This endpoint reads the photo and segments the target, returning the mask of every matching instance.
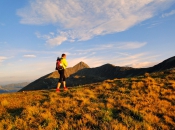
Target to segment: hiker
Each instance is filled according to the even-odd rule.
[[[62,82],[63,84],[64,90],[68,90],[67,86],[66,88],[66,83],[65,70],[68,64],[66,58],[66,54],[62,54],[61,59],[58,58],[57,61],[56,65],[57,63],[57,67],[56,67],[58,71],[58,72],[60,75],[60,76],[57,86],[56,92],[60,92],[60,87]]]

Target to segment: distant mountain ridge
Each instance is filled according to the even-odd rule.
[[[115,66],[110,64],[106,64],[95,68],[91,68],[86,64],[83,62],[81,62],[74,66],[66,69],[67,85],[71,87],[79,85],[87,84],[104,81],[104,80],[108,79],[121,78],[137,76],[142,75],[147,72],[150,73],[164,70],[168,69],[173,68],[175,67],[175,56],[174,56],[152,67],[146,68],[141,68],[123,67]],[[25,87],[20,90],[21,91],[35,90],[46,89],[56,88],[56,87],[59,77],[58,73],[59,72],[55,71],[42,77],[31,83]]]
[[[4,85],[0,86],[0,93],[4,93],[13,92],[17,92],[18,91],[29,84],[28,82],[23,82],[21,83],[16,83]]]
[[[0,93],[4,93],[9,92],[0,86]]]

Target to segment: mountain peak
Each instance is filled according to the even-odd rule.
[[[74,67],[78,67],[79,69],[79,67],[83,68],[81,67],[86,68],[90,68],[87,64],[82,61],[80,62],[73,67],[74,69]]]

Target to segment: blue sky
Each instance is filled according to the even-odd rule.
[[[137,68],[144,67],[150,67],[166,59],[175,55],[175,1],[173,0],[95,0],[19,0],[1,0],[0,3],[0,85],[4,84],[27,81],[31,81],[51,72],[54,71],[56,58],[63,53],[67,53],[67,58],[70,68],[81,61],[86,63],[91,67],[96,67],[108,63],[118,66],[129,66]]]

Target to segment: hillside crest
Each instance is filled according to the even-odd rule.
[[[175,67],[175,56],[174,56],[152,67],[146,68],[139,68],[123,67],[115,66],[111,64],[105,64],[101,66],[93,68],[90,68],[86,63],[82,62],[82,61],[75,65],[75,66],[67,68],[65,72],[65,76],[67,77],[66,83],[67,81],[67,86],[74,87],[74,86],[88,84],[100,82],[108,79],[123,78],[131,77],[136,76],[142,75],[145,73],[150,73],[164,70],[168,69],[173,68]],[[59,75],[57,71],[55,71],[42,77],[31,83],[19,91],[38,90],[43,89],[47,89],[56,88],[57,83],[59,78]]]

